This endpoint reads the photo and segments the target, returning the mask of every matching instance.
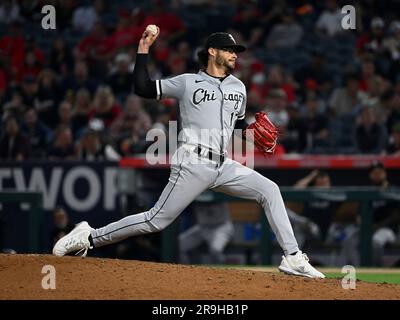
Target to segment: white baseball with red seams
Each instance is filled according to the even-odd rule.
[[[154,35],[156,35],[158,33],[158,29],[156,25],[152,24],[151,24],[146,27],[146,31]]]

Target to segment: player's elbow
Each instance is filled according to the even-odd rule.
[[[156,98],[157,97],[155,81],[150,81],[152,80],[146,81],[142,81],[136,80],[138,81],[134,81],[134,90],[137,95],[143,98],[152,99]]]

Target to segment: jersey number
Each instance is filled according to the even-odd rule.
[[[235,113],[237,116],[237,113],[236,112],[232,112],[231,114],[230,121],[230,126],[234,125],[233,124],[233,120]]]

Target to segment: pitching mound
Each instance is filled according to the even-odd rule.
[[[0,255],[0,299],[143,299],[147,300],[158,299],[164,300],[181,299],[205,300],[214,299],[260,299],[264,300],[279,299],[400,299],[400,285],[380,284],[367,283],[359,281],[355,290],[345,290],[341,288],[340,280],[332,279],[316,280],[265,272],[203,267],[121,260],[71,257],[58,258],[48,255]],[[56,290],[42,289],[42,281],[46,274],[42,274],[43,267],[47,265],[54,266],[56,273]]]

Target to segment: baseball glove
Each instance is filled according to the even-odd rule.
[[[270,120],[265,112],[257,112],[255,116],[256,121],[249,125],[244,132],[245,137],[251,141],[253,141],[254,145],[265,155],[274,153],[277,142],[279,132],[275,126]]]

